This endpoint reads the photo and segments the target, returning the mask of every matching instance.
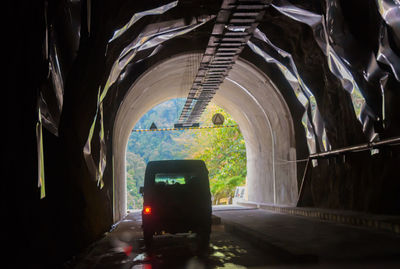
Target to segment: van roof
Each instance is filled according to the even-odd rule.
[[[153,173],[163,172],[167,173],[180,172],[200,172],[204,173],[204,172],[208,173],[208,171],[205,164],[203,160],[160,160],[158,161],[150,161],[147,165],[146,170],[146,174],[150,172]]]

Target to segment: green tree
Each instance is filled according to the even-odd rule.
[[[235,186],[244,185],[247,172],[246,167],[246,154],[245,143],[241,133],[238,127],[230,128],[207,129],[199,131],[189,149],[192,158],[197,159],[201,159],[205,161],[209,170],[210,184],[210,188],[215,202],[224,197],[233,197]],[[225,119],[225,125],[235,125],[236,123],[230,115],[220,108],[213,104],[209,104],[208,109],[202,114],[201,121],[203,125],[210,125],[212,116],[216,113],[221,113]]]
[[[203,159],[206,163],[210,174],[210,188],[215,200],[225,197],[232,197],[235,187],[245,184],[246,172],[246,156],[245,143],[238,127],[234,128],[228,128],[193,130],[168,132],[160,132],[132,133],[128,142],[126,160],[127,182],[127,200],[129,209],[142,208],[142,198],[138,191],[143,184],[145,167],[149,160],[178,159]],[[156,106],[142,117],[136,125],[134,129],[148,129],[153,122],[160,128],[171,128],[178,118],[184,103],[186,99],[173,99]],[[221,113],[225,118],[225,125],[232,125],[236,124],[232,117],[219,107],[210,103],[200,120],[201,126],[212,126],[211,118],[216,113]]]
[[[126,168],[127,196],[127,209],[138,209],[142,207],[142,197],[139,193],[139,187],[143,186],[144,180],[144,173],[146,164],[142,158],[138,155],[132,152],[127,152],[126,161]]]

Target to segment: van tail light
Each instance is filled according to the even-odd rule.
[[[144,206],[143,211],[144,215],[151,215],[152,214],[152,210],[151,206]]]

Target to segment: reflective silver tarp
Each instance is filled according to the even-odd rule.
[[[43,127],[56,136],[58,136],[60,119],[63,106],[64,86],[61,67],[59,62],[58,53],[53,30],[47,16],[48,8],[48,3],[44,2],[44,12],[45,34],[43,46],[44,54],[44,60],[47,64],[47,75],[43,83],[40,85],[37,104],[38,118],[36,126],[36,133],[38,156],[38,187],[41,189],[40,194],[41,199],[45,197],[44,174],[44,163],[43,140]]]
[[[136,13],[131,17],[130,21],[121,28],[115,31],[113,36],[109,41],[109,43],[116,39],[123,34],[140,19],[145,16],[152,15],[157,15],[162,14],[170,9],[176,7],[179,1],[175,1],[168,4],[149,10],[148,10],[141,12]]]
[[[320,151],[325,151],[330,149],[330,145],[327,138],[323,120],[322,119],[314,96],[307,86],[305,84],[299,74],[291,54],[277,47],[258,29],[256,29],[253,38],[248,42],[248,46],[256,53],[262,57],[267,63],[273,63],[277,66],[291,86],[298,100],[303,106],[305,110],[302,119],[302,123],[305,128],[307,143],[311,154]],[[262,48],[253,43],[256,40],[261,40],[264,46]],[[276,54],[280,59],[272,57],[267,50],[276,52]],[[289,64],[285,66],[284,62],[288,62]]]
[[[147,25],[135,39],[121,51],[120,55],[114,63],[104,87],[99,89],[96,114],[92,123],[84,149],[83,148],[84,157],[90,172],[95,178],[101,189],[104,184],[102,179],[106,163],[106,152],[104,135],[103,112],[103,102],[111,86],[119,79],[123,79],[124,75],[123,71],[130,64],[134,64],[144,59],[135,57],[138,52],[152,48],[152,52],[146,57],[150,57],[156,54],[162,43],[173,38],[187,33],[201,26],[213,18],[215,16],[201,16],[203,17],[193,18],[190,23],[185,22],[184,18],[177,20],[168,21]],[[119,37],[139,19],[145,16],[161,14],[170,9],[176,6],[177,2],[175,1],[161,7],[135,14],[129,22],[122,28],[114,33],[113,38],[108,42],[111,42]],[[91,145],[97,121],[98,114],[100,114],[100,118],[99,122],[101,130],[99,134],[100,147],[99,160],[97,165],[92,154]]]
[[[377,137],[372,123],[377,119],[375,114],[366,103],[365,97],[352,73],[353,58],[348,54],[355,50],[349,48],[346,51],[345,47],[357,47],[352,42],[351,36],[343,34],[344,25],[338,1],[334,0],[330,1],[326,0],[326,14],[317,14],[300,8],[284,0],[276,0],[272,2],[271,6],[284,15],[302,23],[306,24],[312,28],[315,40],[326,57],[330,70],[341,82],[344,89],[350,94],[353,105],[354,112],[357,118],[363,126],[363,131],[371,141]]]
[[[45,181],[44,166],[44,162],[43,141],[43,137],[42,120],[40,108],[38,108],[38,121],[36,125],[36,130],[37,148],[38,168],[38,188],[40,188],[40,197],[41,199],[45,197]]]
[[[384,95],[388,76],[393,75],[384,71],[379,67],[378,62],[389,66],[396,80],[400,81],[400,58],[391,47],[388,40],[388,26],[392,29],[394,41],[400,48],[400,1],[396,0],[376,0],[376,6],[383,20],[381,27],[379,41],[379,49],[376,56],[373,51],[365,52],[362,59],[355,57],[363,48],[355,42],[344,21],[339,0],[325,0],[326,7],[325,14],[317,14],[300,8],[284,0],[274,0],[271,5],[282,14],[295,20],[306,24],[312,28],[315,39],[321,49],[326,56],[331,71],[342,83],[343,88],[350,94],[353,103],[353,107],[355,114],[363,127],[363,131],[370,141],[375,139],[379,139],[377,134],[374,129],[374,122],[378,120],[385,121],[385,112],[384,114],[385,100]],[[372,111],[371,107],[367,104],[364,93],[366,89],[362,89],[360,85],[366,82],[371,83],[375,81],[379,82],[382,94],[382,111]],[[355,73],[363,73],[364,82],[357,80]],[[367,65],[365,65],[365,58],[369,59]],[[383,119],[378,119],[380,114]],[[361,71],[359,66],[362,66]]]
[[[385,23],[382,23],[381,30],[381,34],[380,45],[378,54],[377,59],[381,63],[389,65],[397,81],[400,81],[400,58],[391,48],[388,42],[388,26],[392,30],[394,42],[396,43],[397,47],[400,47],[400,0],[376,0],[377,7],[380,14]]]
[[[389,66],[397,81],[400,76],[400,58],[391,47],[388,36],[388,27],[390,27],[397,45],[400,45],[400,2],[396,0],[376,0],[377,8],[383,19],[380,31],[379,48],[377,55],[370,51],[363,54],[363,58],[355,56],[362,50],[346,28],[339,0],[325,0],[325,14],[317,14],[299,7],[286,0],[273,0],[270,5],[282,14],[294,20],[308,25],[312,30],[316,42],[326,57],[330,71],[341,81],[342,86],[350,95],[352,101],[354,113],[361,124],[365,135],[371,141],[379,139],[378,135],[374,129],[374,122],[379,121],[385,122],[385,93],[386,83],[390,74],[379,67],[378,62]],[[296,66],[291,55],[272,43],[263,32],[257,31],[252,40],[248,42],[250,48],[267,62],[276,64],[291,86],[300,102],[306,110],[302,119],[305,130],[310,153],[316,152],[318,144],[321,151],[329,150],[330,146],[327,139],[323,120],[320,115],[315,99],[312,93],[313,89],[309,89],[304,83],[297,71]],[[366,101],[365,92],[361,85],[378,82],[382,96],[381,111],[373,111]],[[264,42],[262,48],[251,42],[257,39]],[[276,52],[273,57],[270,53],[271,50]],[[361,76],[365,81],[360,81]],[[360,65],[364,67],[360,70]]]
[[[52,133],[58,137],[58,131],[59,123],[63,105],[64,88],[62,74],[59,62],[57,50],[55,43],[52,40],[49,45],[48,70],[48,74],[46,83],[41,86],[39,94],[39,100],[38,100],[41,113],[42,123],[45,128]]]
[[[317,4],[325,7],[321,14],[311,11],[285,0],[273,0],[270,6],[281,14],[293,20],[307,25],[311,28],[315,41],[325,56],[330,72],[340,81],[342,86],[351,98],[354,113],[361,125],[369,142],[380,138],[374,124],[381,121],[385,122],[386,95],[388,82],[394,80],[400,83],[400,57],[398,53],[400,46],[400,0],[375,0],[375,6],[380,17],[380,26],[377,51],[370,51],[357,43],[348,29],[338,0],[328,0]],[[158,53],[166,41],[194,30],[211,20],[214,16],[195,17],[189,22],[185,19],[163,21],[146,25],[119,53],[111,68],[105,84],[99,87],[96,112],[83,151],[85,160],[91,172],[101,187],[103,184],[102,179],[106,163],[106,148],[103,119],[103,103],[111,86],[124,80],[128,66],[139,62]],[[258,30],[248,44],[251,50],[262,57],[266,62],[276,65],[288,82],[305,111],[302,120],[310,153],[329,150],[331,146],[326,135],[326,123],[321,116],[314,94],[315,89],[305,84],[297,69],[296,64],[291,54],[270,41],[266,34]],[[38,119],[37,130],[39,185],[44,187],[42,126],[55,135],[58,135],[59,122],[63,106],[64,87],[63,83],[65,72],[60,65],[59,53],[47,19],[47,5],[45,9],[46,29],[46,37],[44,46],[45,58],[48,64],[47,81],[40,86],[38,100]],[[142,18],[150,15],[161,16],[166,12],[177,7],[179,1],[173,1],[165,5],[133,14],[127,23],[115,32],[108,42],[109,47],[130,30]],[[375,106],[368,103],[368,86],[381,95],[381,104]],[[91,145],[96,134],[100,142],[98,162],[93,158]],[[88,32],[90,33],[91,1],[87,1]],[[138,57],[138,52],[146,50],[147,54]],[[244,28],[237,27],[231,31],[243,31]],[[100,133],[95,134],[97,124]]]

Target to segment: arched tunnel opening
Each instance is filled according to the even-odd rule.
[[[252,209],[219,214],[224,216],[227,225],[235,221],[235,214],[248,214],[241,219],[249,219],[247,230],[240,232],[238,226],[231,226],[233,233],[251,237],[250,229],[260,238],[273,238],[259,249],[276,242],[287,242],[281,246],[290,252],[335,261],[340,258],[325,253],[337,253],[338,244],[348,246],[348,252],[364,247],[364,257],[389,257],[397,263],[400,204],[400,185],[398,167],[400,160],[400,117],[399,16],[399,5],[395,0],[375,1],[311,1],[304,3],[288,0],[258,1],[202,1],[147,1],[140,3],[122,0],[103,2],[85,0],[60,2],[43,0],[10,5],[14,30],[9,38],[11,45],[7,71],[8,135],[6,144],[9,176],[5,209],[12,231],[7,233],[7,245],[13,254],[23,254],[32,268],[56,268],[69,262],[116,227],[134,220],[126,218],[125,155],[128,138],[134,125],[144,113],[157,104],[172,98],[186,98],[188,106],[183,109],[178,124],[193,124],[203,108],[199,105],[212,101],[230,114],[238,124],[246,142],[247,160],[247,200],[244,205]],[[319,223],[325,221],[350,226],[342,230],[335,226],[335,235],[323,235],[323,227],[296,219],[300,215]],[[353,231],[354,226],[390,233],[381,237],[373,232]],[[359,243],[359,237],[377,245],[385,245],[380,249]],[[277,223],[281,225],[266,236],[265,227],[276,227]],[[297,244],[293,238],[305,238],[306,244]],[[288,228],[299,227],[307,231],[297,237],[299,231]],[[344,235],[337,240],[323,241],[339,235]],[[196,82],[203,75],[208,81]],[[318,245],[318,239],[327,245]]]
[[[245,142],[236,121],[225,110],[213,103],[209,104],[199,120],[199,127],[174,128],[174,124],[185,103],[185,98],[173,98],[158,104],[142,115],[139,121],[135,123],[127,142],[125,159],[126,201],[128,213],[143,210],[143,195],[140,191],[144,184],[146,166],[150,161],[169,160],[203,160],[208,170],[210,189],[213,205],[228,204],[236,204],[240,201],[244,201],[247,196],[246,188],[247,168],[246,149]],[[182,180],[177,181],[173,178],[171,182],[183,183]],[[219,116],[218,121],[212,120]]]
[[[215,97],[214,102],[226,110],[237,122],[245,140],[247,153],[247,177],[248,199],[253,202],[270,203],[285,205],[295,205],[297,201],[298,185],[295,161],[296,155],[294,129],[290,113],[286,103],[272,83],[257,68],[242,60],[239,60]],[[117,114],[114,127],[114,174],[116,207],[114,211],[116,212],[115,221],[119,220],[126,213],[125,151],[129,136],[134,125],[144,113],[157,104],[174,96],[183,97],[185,93],[176,89],[185,89],[190,85],[181,85],[183,81],[192,81],[185,78],[187,64],[194,56],[190,54],[182,54],[166,60],[149,70],[141,77],[135,83],[129,90],[120,107]]]

